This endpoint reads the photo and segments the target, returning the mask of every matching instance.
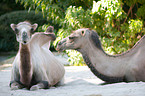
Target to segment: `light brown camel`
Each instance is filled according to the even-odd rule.
[[[140,81],[145,81],[145,40],[145,36],[142,37],[136,44],[132,49],[124,53],[116,55],[109,55],[103,51],[99,38],[98,34],[94,31],[87,28],[82,28],[84,29],[79,29],[75,31],[69,36],[58,43],[57,48],[58,51],[62,51],[66,49],[71,49],[79,51],[82,55],[84,59],[84,60],[88,66],[94,74],[95,75],[101,79],[109,83],[118,82]]]
[[[38,32],[34,33],[34,32],[37,27],[37,24],[33,24],[32,26],[29,22],[23,21],[25,22],[21,22],[16,25],[15,24],[11,24],[11,28],[13,29],[16,34],[17,41],[19,42],[19,50],[17,54],[13,63],[11,78],[10,85],[11,89],[14,90],[20,89],[25,87],[26,88],[32,90],[42,89],[46,89],[54,85],[56,85],[62,83],[63,83],[63,78],[65,71],[64,72],[64,67],[55,57],[51,52],[49,49],[49,45],[51,40],[55,40],[55,35],[53,32],[53,27],[51,26],[49,26],[46,32]],[[34,34],[32,35],[33,32]]]

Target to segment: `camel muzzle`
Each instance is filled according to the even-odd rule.
[[[26,32],[23,32],[22,35],[22,41],[25,45],[26,44],[28,40],[27,41],[28,37],[28,36]]]

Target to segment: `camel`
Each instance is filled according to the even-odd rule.
[[[53,29],[55,29],[51,26],[48,27],[46,32],[34,32],[36,29],[38,25],[36,23],[32,25],[28,22],[26,21],[16,24],[11,24],[11,27],[14,31],[16,35],[17,40],[19,43],[19,49],[14,61],[13,62],[12,66],[11,79],[10,84],[11,90],[15,90],[25,88],[33,91],[34,90],[43,89],[47,89],[52,86],[59,85],[63,85],[63,79],[65,71],[64,68],[63,64],[59,61],[57,59],[51,52],[49,49],[51,39],[53,42],[56,38],[54,32],[53,34]]]
[[[86,64],[90,69],[93,73],[95,75],[107,83],[126,82],[130,82],[145,81],[145,58],[144,60],[145,52],[145,36],[142,37],[134,46],[134,47],[126,52],[122,53],[123,54],[111,55],[107,54],[103,49],[98,35],[95,31],[88,28],[83,28],[75,31],[69,36],[66,38],[65,38],[58,42],[56,50],[61,51],[68,49],[71,49],[79,51],[81,53]]]

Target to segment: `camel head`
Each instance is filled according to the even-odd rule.
[[[88,42],[86,40],[88,39],[85,39],[89,37],[89,34],[91,30],[90,30],[87,28],[82,28],[84,29],[79,29],[75,31],[69,36],[65,38],[58,42],[56,50],[61,51],[63,51],[67,49],[73,49],[73,50],[82,48],[85,44],[85,42]]]
[[[25,21],[23,22],[21,22],[17,24],[12,24],[10,25],[14,32],[15,32],[17,41],[22,44],[28,44],[30,42],[32,33],[34,33],[34,32],[36,29],[38,25],[39,24],[34,23],[36,24],[31,25],[29,22]]]

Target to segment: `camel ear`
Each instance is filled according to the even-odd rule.
[[[53,26],[49,26],[46,31],[47,32],[51,32],[51,34],[54,30],[54,27]]]
[[[16,25],[17,24],[12,24],[10,25],[13,30],[14,31],[15,31]]]
[[[81,33],[82,36],[85,36],[85,32],[84,29]]]
[[[38,25],[37,23],[36,23],[32,25],[33,31],[35,31]]]

